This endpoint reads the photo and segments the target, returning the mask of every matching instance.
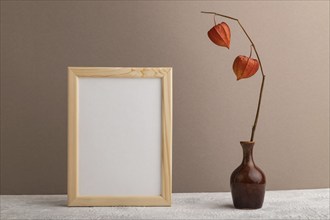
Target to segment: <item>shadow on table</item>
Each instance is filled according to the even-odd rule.
[[[36,205],[39,205],[45,208],[50,207],[68,207],[67,204],[67,198],[51,196],[50,197],[44,196],[42,196],[42,197],[35,200],[29,202],[30,204],[32,203]],[[211,201],[209,202],[198,204],[199,207],[202,207],[208,209],[235,209],[232,203],[227,203],[211,202]]]
[[[227,203],[221,204],[223,203],[212,202],[208,202],[206,203],[200,204],[201,207],[208,209],[234,209],[234,208],[233,204]]]
[[[234,204],[222,204],[218,207],[222,208],[229,209],[235,209],[233,205]]]
[[[65,199],[61,200],[51,201],[43,202],[45,203],[44,205],[52,207],[56,206],[57,207],[68,207],[67,204],[67,200]]]
[[[47,198],[46,199],[44,195],[42,198],[40,198],[33,200],[30,201],[29,204],[38,205],[39,205],[45,208],[58,207],[67,207],[67,199],[62,197],[63,198],[55,198],[52,196]]]

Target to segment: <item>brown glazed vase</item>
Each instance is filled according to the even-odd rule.
[[[234,170],[231,176],[230,181],[232,197],[235,208],[242,209],[257,209],[262,207],[264,199],[265,191],[266,180],[265,175],[262,170],[255,165],[253,158],[253,147],[255,143],[247,141],[240,142],[243,149],[243,160],[240,166]]]

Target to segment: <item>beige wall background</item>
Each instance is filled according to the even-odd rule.
[[[173,66],[174,72],[173,191],[181,192],[229,191],[229,178],[231,173],[241,162],[242,154],[239,141],[248,140],[255,113],[261,77],[260,73],[250,79],[237,82],[231,68],[234,59],[238,54],[248,55],[250,45],[237,24],[233,21],[217,18],[218,22],[225,21],[231,26],[232,34],[231,49],[217,47],[208,40],[207,31],[213,26],[213,16],[200,14],[200,10],[210,10],[239,18],[254,41],[260,54],[267,77],[259,123],[255,138],[256,142],[254,156],[256,164],[266,172],[268,190],[329,187],[329,1],[184,1],[178,2],[118,1],[1,1],[1,194],[49,194],[66,193],[67,105],[67,66]]]

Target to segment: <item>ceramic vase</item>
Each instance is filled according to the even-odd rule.
[[[266,179],[265,175],[261,169],[256,166],[253,157],[253,149],[255,142],[243,141],[242,140],[241,144],[243,151],[243,159],[241,165],[234,170],[231,176],[230,181],[231,190],[234,207],[240,209],[257,209],[262,207],[264,199],[265,191]]]

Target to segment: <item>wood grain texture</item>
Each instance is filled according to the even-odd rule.
[[[74,72],[69,69],[68,72],[68,177],[67,175],[68,181],[67,189],[68,193],[68,205],[72,204],[72,202],[76,199],[78,190],[78,149],[77,151],[78,145],[78,130],[77,121],[78,117],[77,104],[78,99],[77,98],[77,77]]]
[[[170,203],[161,196],[79,196],[70,202],[69,206],[170,206]]]
[[[122,68],[118,67],[114,68],[106,67],[69,67],[68,70],[68,153],[68,206],[171,206],[172,182],[172,68]],[[78,150],[79,146],[78,139],[78,111],[77,107],[78,99],[78,77],[102,77],[125,78],[162,78],[162,95],[161,99],[162,109],[162,136],[161,153],[162,151],[161,161],[162,191],[160,196],[79,196],[78,184],[78,161],[79,157]]]
[[[162,140],[163,145],[162,154],[162,195],[169,203],[171,202],[172,184],[172,146],[171,148],[172,140],[172,69],[166,74],[164,76],[162,82]]]
[[[140,67],[136,68],[118,67],[69,67],[70,70],[74,72],[76,76],[83,77],[109,77],[126,78],[124,77],[131,78],[161,78],[168,74],[171,70],[170,68],[146,68]]]

